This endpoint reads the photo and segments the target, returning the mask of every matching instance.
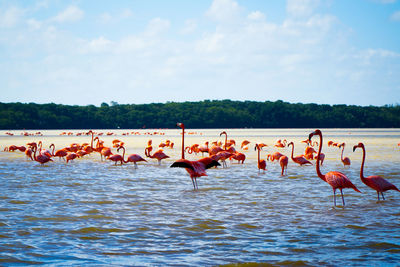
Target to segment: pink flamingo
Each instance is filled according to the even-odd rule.
[[[260,173],[260,170],[263,170],[265,173],[266,167],[266,162],[263,158],[261,161],[260,156],[260,151],[261,149],[258,144],[255,144],[255,150],[259,151],[258,152],[257,165],[259,173]]]
[[[50,161],[54,161],[51,158],[44,154],[40,154],[37,156],[36,157],[37,148],[38,150],[37,146],[34,146],[33,149],[33,156],[34,160],[38,162],[42,165]]]
[[[246,158],[246,157],[244,153],[237,152],[233,154],[230,158],[230,159],[234,159],[238,161],[238,163],[239,163],[243,164]]]
[[[287,145],[289,148],[290,144],[292,147],[291,158],[293,161],[294,162],[300,165],[301,166],[307,164],[311,164],[312,166],[312,163],[303,157],[302,156],[298,156],[294,157],[293,154],[294,156],[294,144],[295,143],[291,142]]]
[[[127,158],[127,160],[124,160],[124,163],[133,162],[134,164],[134,168],[136,169],[138,168],[137,163],[137,162],[141,162],[142,161],[147,162],[146,160],[139,155],[137,154],[130,154]],[[125,155],[125,148],[122,146],[120,147],[124,149],[124,151],[123,155]]]
[[[279,159],[279,163],[281,167],[281,176],[285,175],[284,174],[284,172],[285,170],[287,175],[287,173],[288,157],[283,155],[283,157],[282,155]]]
[[[268,162],[270,159],[272,163],[274,160],[278,160],[283,156],[285,156],[279,152],[275,152],[271,154],[269,154],[268,153],[267,158]],[[262,149],[262,148],[259,144],[260,149]]]
[[[177,123],[177,127],[178,125],[182,130],[182,158],[174,162],[170,167],[182,167],[186,169],[186,170],[189,174],[193,184],[194,190],[198,189],[197,178],[203,176],[207,176],[206,171],[206,169],[216,166],[220,166],[220,164],[215,160],[209,157],[206,157],[196,161],[190,161],[185,159],[184,138],[184,132],[185,127],[183,123]]]
[[[317,129],[313,132],[309,134],[309,139],[311,142],[311,138],[315,135],[318,135],[320,138],[319,143],[319,147],[317,156],[316,167],[316,171],[319,178],[328,183],[332,187],[334,195],[334,204],[336,207],[336,194],[335,196],[336,189],[339,189],[341,193],[342,201],[344,207],[345,204],[342,190],[345,188],[351,188],[355,190],[356,191],[361,193],[354,184],[350,181],[346,175],[340,172],[334,171],[329,172],[324,175],[321,173],[320,168],[320,156],[322,148],[322,135],[321,131]]]
[[[117,151],[118,153],[120,149],[123,149],[123,154],[122,156],[118,154],[115,154],[108,157],[107,159],[115,162],[114,166],[115,165],[116,165],[118,161],[122,165],[124,161],[125,149],[123,146],[119,146],[121,147],[118,147]]]
[[[348,157],[344,157],[343,159],[343,152],[345,147],[345,143],[340,143],[342,144],[338,145],[338,148],[341,148],[342,146],[341,159],[341,160],[344,166],[350,166],[351,164],[351,162],[349,158]]]
[[[275,145],[273,146],[280,148],[282,148],[286,146],[286,144],[287,140],[285,138],[282,142],[281,139],[278,139]]]
[[[161,160],[168,158],[170,157],[164,153],[162,149],[160,149],[155,152],[151,155],[150,152],[151,150],[149,146],[147,148],[146,146],[145,153],[146,157],[152,158],[156,158],[158,161],[158,165],[161,165]]]
[[[50,148],[53,147],[52,152],[52,157],[59,157],[59,159],[63,158],[65,160],[64,156],[65,157],[66,157],[68,153],[65,148],[61,149],[60,149],[55,152],[55,146],[56,145],[52,144],[48,147]]]
[[[380,176],[374,175],[375,176],[364,177],[364,168],[365,158],[366,154],[364,144],[362,143],[358,143],[360,144],[354,146],[353,149],[353,153],[358,147],[362,148],[363,153],[362,162],[360,170],[360,176],[361,180],[364,184],[377,191],[378,198],[378,202],[380,199],[379,194],[380,192],[384,201],[385,199],[383,193],[384,192],[388,190],[395,190],[400,192],[400,191],[397,187],[386,180]]]
[[[68,162],[73,160],[79,156],[74,152],[68,152],[68,154],[66,156],[66,160],[67,164]]]

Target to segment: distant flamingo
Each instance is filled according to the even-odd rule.
[[[273,146],[280,148],[282,148],[286,146],[287,141],[285,138],[282,142],[281,139],[278,139],[275,145]]]
[[[35,145],[33,148],[33,156],[34,160],[38,162],[42,165],[50,161],[52,161],[52,159],[46,155],[44,154],[40,154],[37,156],[36,157],[36,153],[38,149],[37,145],[36,147]]]
[[[238,152],[234,153],[231,157],[230,155],[230,159],[234,159],[238,161],[238,163],[239,163],[243,164],[246,158],[246,155],[243,153]]]
[[[334,171],[329,172],[324,175],[321,173],[320,168],[320,156],[322,149],[322,143],[323,143],[321,131],[317,129],[313,132],[309,134],[309,139],[311,142],[311,138],[315,135],[318,135],[320,138],[319,143],[319,147],[317,156],[316,167],[316,171],[319,178],[328,183],[332,187],[334,195],[334,204],[336,207],[336,189],[339,189],[341,193],[342,201],[344,207],[345,204],[342,189],[347,188],[352,188],[356,191],[361,193],[353,183],[348,179],[346,175],[340,172]]]
[[[320,161],[321,166],[322,166],[325,158],[325,154],[324,153],[320,153],[319,155]],[[313,158],[316,159],[318,158],[318,155],[317,155]]]
[[[198,189],[197,178],[203,176],[207,176],[206,171],[206,169],[216,166],[220,166],[220,164],[216,161],[210,158],[211,157],[206,157],[196,161],[190,161],[185,159],[184,138],[185,127],[183,123],[177,123],[177,127],[178,125],[182,130],[182,152],[181,159],[178,160],[173,163],[170,167],[182,167],[186,169],[186,170],[189,174],[193,184],[194,190]]]
[[[279,161],[281,168],[281,176],[285,175],[284,174],[284,172],[285,170],[287,175],[287,173],[288,157],[283,155],[283,157],[282,155],[279,159]]]
[[[136,169],[138,168],[137,163],[137,162],[141,162],[142,161],[147,162],[146,160],[139,155],[137,154],[130,154],[127,158],[127,160],[124,160],[124,162],[125,163],[131,162],[134,163],[134,168]],[[124,159],[125,151],[125,149],[122,145],[121,149],[122,148],[124,149],[123,158]]]
[[[168,158],[170,157],[164,153],[162,149],[160,149],[155,152],[151,155],[150,153],[151,149],[148,147],[146,147],[145,152],[146,157],[152,158],[156,158],[158,161],[158,165],[161,165],[161,160]]]
[[[103,147],[100,152],[101,158],[101,160],[103,160],[103,156],[107,159],[112,155],[114,154],[111,152],[111,148],[107,147]]]
[[[63,158],[65,160],[64,156],[65,157],[66,157],[68,153],[65,148],[61,149],[60,149],[55,152],[54,153],[55,149],[55,145],[53,144],[52,143],[49,147],[49,148],[53,147],[52,152],[52,157],[59,157],[59,159]]]
[[[263,170],[265,173],[266,167],[266,161],[264,159],[260,159],[260,151],[261,149],[258,144],[255,144],[255,150],[257,150],[258,156],[257,161],[257,165],[259,173],[260,173],[260,170]]]
[[[242,140],[241,147],[243,150],[248,150],[248,146],[247,145],[251,142],[247,140],[244,140],[243,142]]]
[[[118,161],[122,165],[124,161],[125,149],[123,146],[119,146],[121,147],[118,147],[117,151],[118,153],[120,149],[123,149],[123,154],[122,156],[118,154],[115,154],[108,157],[107,159],[115,162],[114,166],[115,165],[116,165]]]
[[[338,148],[341,148],[342,146],[341,156],[341,160],[344,166],[350,166],[351,162],[349,158],[348,157],[344,157],[343,159],[343,152],[345,147],[345,143],[340,143],[342,144],[338,145]]]
[[[32,160],[34,160],[32,156],[33,150],[32,152],[32,147],[28,147],[28,149],[26,149],[24,153],[25,153],[26,156]]]
[[[364,177],[364,166],[366,154],[365,148],[363,143],[359,143],[359,144],[354,146],[353,149],[353,153],[358,147],[362,148],[363,153],[362,162],[360,170],[360,178],[363,183],[373,189],[377,191],[378,201],[380,200],[379,194],[380,192],[384,201],[385,199],[383,193],[384,192],[388,190],[395,190],[400,192],[400,191],[397,187],[386,180],[380,176],[374,175],[375,176]]]
[[[66,160],[67,164],[68,162],[73,160],[79,156],[74,152],[68,152],[68,154],[66,156]]]
[[[313,165],[312,164],[312,163],[303,157],[302,156],[298,156],[294,157],[294,144],[293,142],[289,142],[291,143],[287,144],[288,148],[291,144],[292,148],[291,157],[292,161],[300,165],[301,166],[307,164]]]
[[[269,154],[268,153],[267,158],[268,162],[270,160],[272,163],[274,160],[278,160],[283,156],[285,156],[279,152],[275,152],[271,154]],[[262,149],[261,145],[260,147],[259,145],[260,149]]]

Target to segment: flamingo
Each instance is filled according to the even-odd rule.
[[[93,144],[94,138],[94,133],[91,129],[87,134],[87,135],[90,134],[91,134],[91,143],[89,147],[89,145],[85,145],[83,148],[84,151],[88,154],[92,153],[94,150]]]
[[[263,170],[265,173],[266,167],[266,162],[263,158],[261,161],[260,156],[260,151],[261,149],[258,144],[255,144],[255,150],[259,151],[258,152],[257,165],[259,173],[260,173],[260,170]]]
[[[78,157],[78,156],[79,155],[74,152],[68,152],[68,154],[66,156],[66,160],[67,164],[68,162],[73,160]]]
[[[275,152],[271,154],[269,154],[268,153],[267,158],[268,162],[270,159],[272,163],[274,160],[278,160],[283,156],[285,156],[279,152]],[[261,150],[261,148],[263,147],[259,146]]]
[[[170,167],[182,167],[186,169],[186,170],[189,174],[193,184],[194,190],[198,189],[197,178],[203,176],[207,176],[206,171],[206,169],[216,166],[220,166],[220,164],[215,160],[209,157],[206,157],[196,161],[190,161],[185,159],[184,138],[184,132],[185,127],[183,123],[177,123],[177,127],[178,125],[182,130],[182,152],[181,159],[178,160],[173,163]]]
[[[320,153],[319,155],[320,159],[320,163],[322,167],[325,158],[325,154],[324,153]],[[318,158],[318,155],[317,155],[313,158],[316,159]]]
[[[307,164],[311,164],[312,166],[312,163],[303,157],[302,156],[298,156],[294,157],[293,154],[294,156],[294,144],[295,143],[291,142],[287,145],[289,148],[290,144],[292,146],[292,150],[291,157],[292,161],[300,165],[301,166]]]
[[[341,160],[344,166],[350,166],[351,162],[349,158],[348,157],[344,157],[343,159],[343,152],[345,147],[345,143],[340,143],[342,144],[338,145],[338,148],[341,148],[342,146],[341,159]]]
[[[244,140],[243,142],[242,140],[241,147],[243,150],[247,150],[248,148],[248,146],[247,145],[251,142],[247,140]]]
[[[346,175],[340,172],[334,171],[329,172],[325,174],[325,175],[321,173],[320,168],[320,156],[322,149],[322,132],[318,129],[313,132],[309,134],[309,139],[311,142],[311,139],[314,135],[318,135],[320,139],[319,142],[319,147],[317,156],[316,167],[316,171],[319,178],[328,183],[332,187],[334,195],[334,206],[336,206],[336,196],[335,194],[337,189],[339,189],[341,193],[342,201],[344,207],[345,204],[342,190],[345,188],[351,188],[360,193],[362,192],[357,189],[357,188],[349,179]]]
[[[55,146],[56,145],[52,144],[48,147],[50,148],[53,147],[52,152],[52,157],[59,157],[59,159],[63,158],[65,160],[64,156],[65,157],[66,157],[68,153],[65,148],[61,149],[60,149],[55,152]]]
[[[238,163],[239,163],[243,164],[246,158],[246,157],[244,153],[237,152],[233,154],[230,158],[230,159],[234,159],[238,161]]]
[[[37,148],[38,150],[37,146],[34,146],[33,149],[33,156],[34,160],[38,162],[42,165],[50,161],[54,161],[51,158],[44,154],[40,154],[37,156],[36,157]]]
[[[285,138],[282,142],[281,139],[278,139],[275,145],[273,146],[280,148],[282,148],[286,146],[287,141]]]
[[[286,171],[286,175],[287,173],[288,157],[284,155],[279,158],[279,163],[281,167],[281,176],[285,175],[284,174],[285,169]]]
[[[139,155],[137,154],[131,154],[126,158],[128,159],[123,161],[125,162],[123,163],[133,162],[134,164],[134,168],[136,169],[138,168],[137,163],[138,162],[143,161],[147,162],[146,160]],[[123,154],[124,155],[125,155],[125,149],[122,145],[120,148],[123,148],[124,151]],[[124,160],[124,156],[123,156],[123,157]]]
[[[358,147],[362,148],[363,153],[362,162],[360,170],[360,178],[363,183],[373,189],[376,190],[378,198],[378,202],[380,199],[379,194],[380,192],[384,201],[385,199],[383,193],[384,192],[388,190],[395,190],[400,192],[400,191],[397,187],[386,180],[380,176],[374,175],[375,176],[364,177],[364,166],[366,153],[365,151],[365,147],[363,143],[359,143],[359,144],[354,146],[353,149],[353,153]]]
[[[117,151],[118,153],[120,149],[123,149],[123,154],[122,156],[118,154],[115,154],[108,157],[107,159],[115,162],[114,166],[115,165],[116,165],[118,161],[122,165],[124,161],[125,149],[123,146],[119,146],[121,147],[118,147]]]
[[[169,156],[164,153],[162,149],[160,149],[154,152],[152,155],[150,153],[151,149],[148,145],[148,147],[146,147],[145,152],[146,157],[152,158],[156,158],[158,161],[158,165],[161,165],[161,160],[164,159],[169,158]]]

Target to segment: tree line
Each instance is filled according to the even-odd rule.
[[[0,103],[0,129],[6,130],[17,129],[119,129],[162,128],[175,128],[177,122],[184,122],[187,128],[400,128],[400,105],[382,106],[328,105],[293,103],[284,102],[280,100],[273,102],[218,100],[205,100],[197,102],[176,102],[141,104],[119,104],[113,101],[110,105],[103,103],[98,107],[92,105],[82,106],[57,104],[15,103]]]

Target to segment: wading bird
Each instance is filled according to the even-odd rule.
[[[185,159],[184,138],[185,127],[183,123],[177,123],[177,127],[178,125],[182,130],[182,150],[181,159],[178,160],[173,163],[170,167],[178,167],[185,168],[186,170],[189,174],[193,184],[194,190],[198,189],[197,178],[203,176],[207,176],[206,171],[206,169],[216,166],[220,166],[220,164],[215,160],[209,157],[206,157],[196,161],[192,161]]]
[[[338,148],[342,148],[341,155],[341,160],[344,166],[350,166],[351,164],[350,158],[346,157],[343,158],[343,154],[345,146],[345,143],[340,143],[342,144],[338,145]]]
[[[257,161],[257,165],[259,173],[260,173],[260,170],[263,170],[265,173],[266,167],[266,161],[264,159],[260,159],[260,151],[261,149],[258,144],[255,144],[255,151],[256,149],[258,154]]]
[[[292,148],[291,157],[292,161],[300,165],[301,166],[307,164],[308,164],[312,165],[313,164],[302,156],[298,156],[294,157],[293,154],[294,156],[294,144],[295,143],[291,142],[287,145],[289,147],[291,144]]]
[[[319,147],[317,156],[316,169],[317,174],[319,178],[328,183],[332,187],[334,195],[334,206],[336,206],[336,196],[335,194],[337,189],[339,189],[341,193],[342,201],[344,207],[345,204],[342,190],[345,188],[351,188],[355,190],[356,191],[361,193],[354,184],[350,181],[346,175],[340,172],[334,171],[329,172],[325,174],[325,175],[321,173],[320,168],[320,155],[322,150],[322,146],[323,140],[321,131],[317,129],[313,132],[309,134],[309,139],[311,143],[311,139],[314,135],[318,135],[320,139],[319,142]]]
[[[363,153],[362,162],[360,170],[360,178],[363,183],[373,189],[377,191],[378,201],[380,200],[379,194],[380,192],[384,201],[385,199],[383,193],[384,192],[388,190],[395,190],[400,192],[400,191],[397,187],[386,180],[380,176],[374,175],[375,176],[364,177],[364,166],[366,154],[364,144],[362,143],[358,143],[360,144],[354,146],[353,149],[353,153],[358,147],[362,148]]]

